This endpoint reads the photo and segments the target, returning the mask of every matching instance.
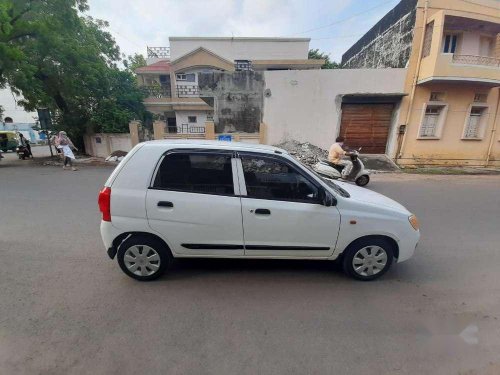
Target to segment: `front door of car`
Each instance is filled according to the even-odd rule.
[[[183,255],[210,256],[238,256],[244,254],[241,212],[241,203],[235,167],[236,159],[232,158],[232,152],[188,150],[178,149],[166,154],[161,161],[151,186],[147,191],[146,206],[149,225],[164,238],[175,253]]]
[[[280,156],[263,156],[259,154],[245,153],[240,153],[239,174],[244,185],[240,183],[242,198],[242,210],[244,231],[245,255],[253,256],[292,257],[323,257],[331,255],[335,246],[340,224],[340,215],[338,209],[334,206],[327,207],[321,203],[321,192],[323,188],[306,173],[291,162]]]

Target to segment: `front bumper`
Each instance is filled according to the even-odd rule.
[[[399,252],[398,263],[405,261],[411,258],[414,254],[419,242],[420,236],[420,231],[415,231],[415,233],[411,238],[407,238],[404,242],[402,241],[399,242]]]

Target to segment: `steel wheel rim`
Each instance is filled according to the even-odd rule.
[[[124,263],[127,269],[132,273],[138,276],[151,276],[159,270],[160,266],[160,257],[157,251],[149,246],[145,245],[134,245],[129,248],[125,251],[124,258]]]
[[[364,247],[357,251],[354,256],[352,261],[352,265],[355,272],[359,275],[366,277],[374,276],[383,270],[387,264],[387,252],[382,247],[373,245]]]

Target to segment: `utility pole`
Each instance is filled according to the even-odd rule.
[[[49,127],[50,129],[52,124],[51,121],[50,111],[46,108],[41,108],[37,109],[39,120],[41,128],[45,131],[47,137],[48,145],[50,150],[51,156],[52,157],[54,156],[51,143],[50,140]]]

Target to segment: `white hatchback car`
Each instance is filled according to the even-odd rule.
[[[352,185],[323,179],[297,161],[285,151],[274,147],[239,143],[207,141],[152,141],[139,144],[133,148],[112,173],[99,195],[99,207],[102,214],[101,233],[104,244],[111,259],[116,256],[121,269],[129,276],[139,280],[152,280],[163,274],[174,258],[187,257],[315,259],[333,260],[340,257],[346,273],[359,280],[372,280],[384,274],[394,261],[400,262],[409,259],[413,254],[420,236],[418,220],[400,204],[378,193]]]

